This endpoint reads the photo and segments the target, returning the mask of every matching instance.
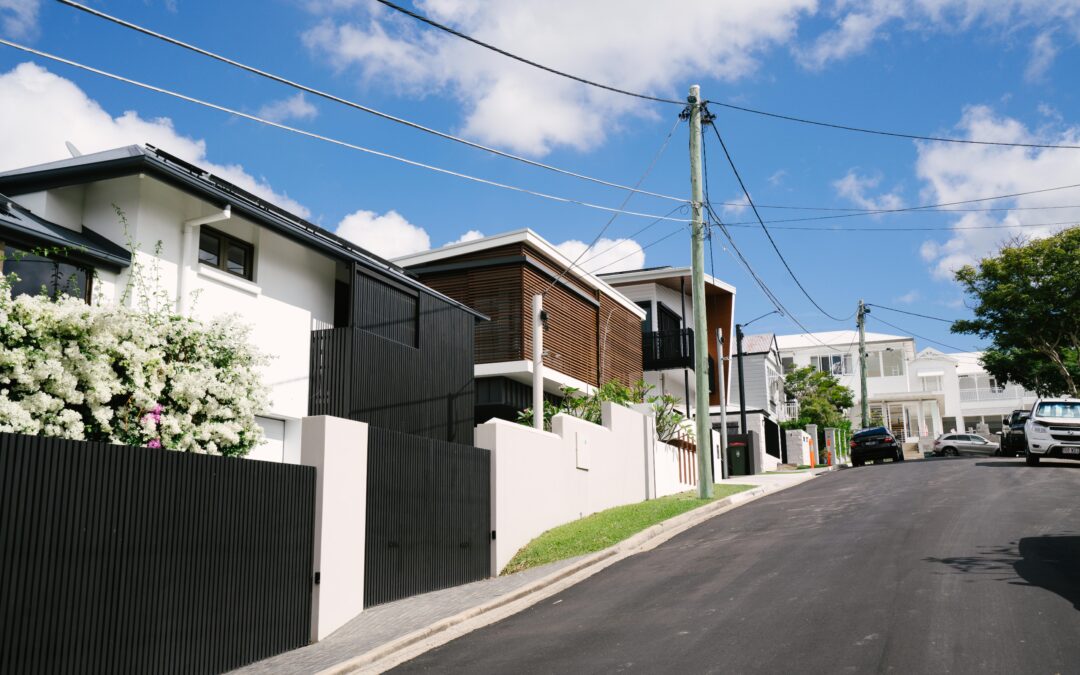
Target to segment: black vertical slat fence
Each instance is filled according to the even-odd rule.
[[[220,673],[308,643],[310,635],[315,495],[315,468],[50,438],[0,434],[0,673]]]
[[[490,575],[490,452],[475,447],[405,434],[369,426],[364,592],[365,606],[371,606],[431,591],[484,579]]]

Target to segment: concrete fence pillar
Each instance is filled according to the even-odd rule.
[[[368,424],[329,416],[303,418],[301,433],[301,464],[317,467],[314,557],[314,569],[318,581],[313,587],[311,641],[320,641],[362,612],[363,606],[368,440]]]

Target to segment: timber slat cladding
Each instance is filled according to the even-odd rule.
[[[598,309],[560,285],[556,285],[545,296],[544,305],[549,317],[548,328],[544,335],[545,365],[572,377],[593,385],[598,385],[597,336]],[[523,270],[525,297],[530,303],[533,296],[544,291],[550,283],[549,278],[528,267]],[[533,359],[531,329],[524,334],[525,359]]]
[[[614,379],[628,386],[642,379],[642,335],[641,320],[627,309],[606,295],[601,294],[600,314],[601,318],[600,326],[602,366],[601,381],[606,382]]]
[[[310,636],[316,470],[312,467],[6,433],[0,435],[0,647],[0,673],[219,673],[308,644]]]
[[[522,314],[523,302],[522,269],[520,264],[427,275],[422,277],[425,284],[489,317],[490,321],[477,323],[475,329],[475,363],[490,363],[521,360],[525,358],[522,336],[524,318]]]

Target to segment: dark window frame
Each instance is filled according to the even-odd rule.
[[[34,252],[34,246],[25,246],[19,242],[7,240],[0,240],[0,275],[6,275],[11,271],[4,268],[7,257],[6,251],[9,247],[16,249],[22,253],[46,259],[58,264],[66,265],[80,269],[85,274],[85,287],[82,291],[80,298],[87,304],[91,304],[93,295],[93,284],[96,271],[95,267],[74,260],[61,254],[43,253]],[[56,300],[58,296],[50,296],[52,300]],[[11,262],[20,262],[17,258]]]
[[[206,225],[200,227],[198,249],[199,263],[206,266],[249,281],[254,281],[254,268],[255,246],[251,243],[238,238]],[[201,255],[203,250],[202,241],[203,233],[217,238],[218,242],[217,253],[217,265],[202,260]],[[228,260],[228,254],[230,245],[239,247],[245,251],[245,268],[242,275],[229,269]]]

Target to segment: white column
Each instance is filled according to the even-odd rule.
[[[362,612],[363,605],[368,439],[368,424],[329,416],[305,417],[302,422],[301,464],[317,468],[314,569],[320,580],[318,584],[313,586],[311,637],[313,641],[321,640]]]

